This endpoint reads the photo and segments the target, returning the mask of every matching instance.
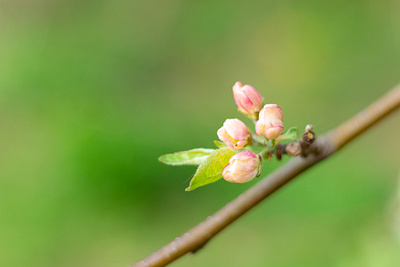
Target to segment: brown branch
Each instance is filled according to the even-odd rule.
[[[165,266],[188,252],[194,252],[205,245],[211,238],[253,207],[301,173],[320,161],[336,152],[349,142],[396,109],[400,107],[400,85],[399,85],[367,108],[329,133],[319,138],[311,145],[309,149],[317,153],[303,157],[296,157],[274,172],[240,195],[217,212],[181,236],[176,238],[171,242],[141,261],[131,267],[158,266]]]

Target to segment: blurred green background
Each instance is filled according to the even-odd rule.
[[[246,4],[242,1],[134,1],[0,0],[0,266],[126,266],[141,259],[212,214],[257,181],[242,185],[219,182],[191,192],[185,191],[195,167],[172,167],[163,165],[156,160],[162,154],[198,147],[212,148],[216,132],[226,118],[246,119],[237,113],[231,90],[236,80],[252,85],[264,96],[266,103],[277,103],[283,108],[285,128],[313,124],[317,134],[325,133],[353,115],[400,82],[400,1],[254,1]],[[356,140],[342,151],[308,171],[229,227],[195,255],[186,255],[171,266],[272,266],[277,267],[310,266],[400,266],[400,236],[395,236],[400,223],[394,218],[400,215],[400,194],[398,189],[400,146],[400,114],[396,113]],[[263,167],[263,177],[282,164],[274,160]]]

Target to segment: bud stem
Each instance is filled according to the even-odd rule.
[[[263,160],[268,159],[270,154],[270,149],[267,147],[258,154],[262,159]]]

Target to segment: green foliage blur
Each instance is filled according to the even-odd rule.
[[[198,147],[213,148],[217,130],[226,118],[247,119],[236,111],[231,87],[237,81],[252,85],[264,96],[266,103],[278,103],[283,109],[285,129],[313,124],[317,135],[325,133],[356,113],[400,82],[400,2],[395,0],[349,1],[180,1],[134,1],[0,0],[0,266],[128,266],[169,242],[216,211],[255,183],[257,179],[247,184],[232,184],[222,181],[191,192],[184,192],[196,167],[170,167],[157,162],[159,155]],[[396,113],[357,139],[342,151],[303,174],[224,231],[196,254],[184,256],[170,266],[272,266],[276,267],[311,266],[400,266],[400,219],[400,195],[398,187],[400,149],[400,114]],[[264,164],[262,177],[284,163],[273,161]]]

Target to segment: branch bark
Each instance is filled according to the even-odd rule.
[[[328,157],[340,149],[355,138],[392,112],[400,107],[400,84],[388,93],[365,109],[350,119],[322,137],[318,137],[316,141],[309,148],[317,153],[308,155],[306,158],[300,157],[296,157],[274,172],[240,195],[217,212],[181,236],[176,238],[171,242],[141,261],[131,266],[133,267],[165,266],[188,252],[194,252],[202,247],[213,237],[219,232],[281,187],[310,167]]]

